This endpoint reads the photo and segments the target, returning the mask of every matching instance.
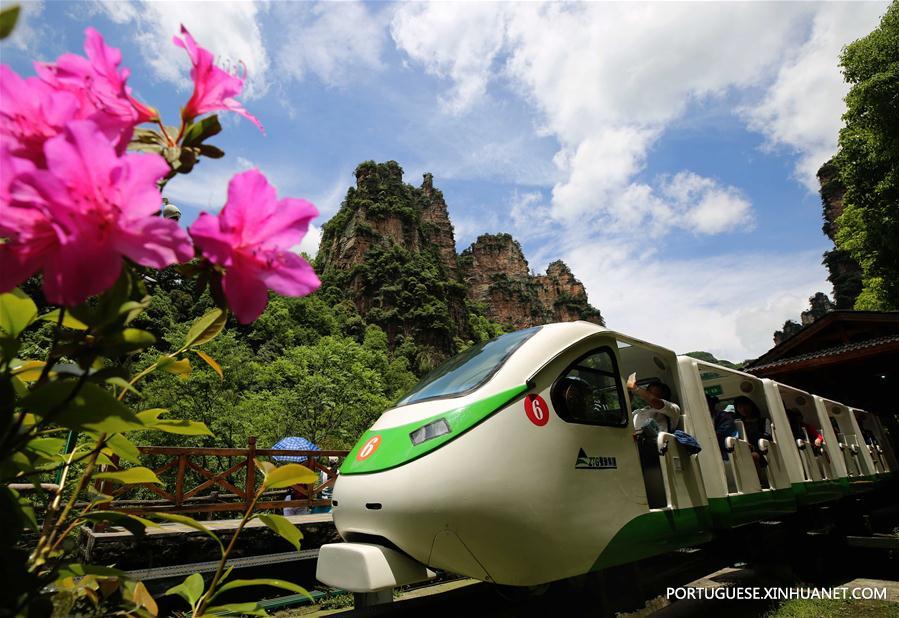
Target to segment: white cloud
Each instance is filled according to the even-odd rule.
[[[15,4],[20,4],[19,16],[14,30],[4,42],[20,50],[29,56],[44,60],[51,61],[52,57],[39,57],[44,53],[50,52],[60,37],[46,21],[44,17],[44,11],[46,4],[43,0],[30,0],[20,3],[2,2],[3,10]]]
[[[794,51],[778,71],[776,79],[758,105],[743,110],[750,127],[764,134],[770,145],[783,145],[796,151],[799,156],[795,170],[796,177],[812,192],[819,190],[816,175],[818,168],[836,152],[838,132],[842,125],[841,117],[845,109],[844,98],[848,90],[837,65],[842,47],[869,32],[876,26],[887,5],[881,2],[857,2],[853,3],[824,3],[814,17],[810,36],[798,50]]]
[[[135,29],[135,42],[142,51],[145,60],[157,78],[170,83],[181,89],[188,90],[191,86],[189,75],[190,64],[185,51],[172,43],[172,36],[179,35],[182,24],[188,29],[199,45],[211,51],[215,56],[217,65],[231,72],[242,73],[245,68],[247,81],[240,99],[245,100],[261,97],[266,92],[270,60],[264,44],[258,18],[267,5],[255,2],[153,2],[146,0],[99,0],[98,5],[110,19],[121,24],[132,24]]]
[[[753,221],[750,202],[736,188],[722,186],[712,179],[702,177],[691,172],[681,172],[669,179],[664,179],[661,185],[661,194],[671,202],[673,217],[669,223],[703,234],[716,234],[736,229],[746,229]]]
[[[317,254],[322,236],[321,228],[311,223],[308,230],[301,243],[295,250],[298,253],[305,253],[313,259]]]
[[[384,17],[369,11],[364,4],[356,2],[312,3],[275,3],[275,16],[283,33],[283,43],[277,53],[278,69],[300,81],[310,73],[316,75],[323,83],[333,86],[346,84],[351,75],[360,70],[377,70],[382,68],[381,56],[383,44],[386,38]]]
[[[441,101],[444,109],[452,113],[462,113],[486,93],[492,63],[502,47],[507,7],[500,3],[484,2],[462,4],[451,2],[407,3],[399,5],[391,23],[391,33],[396,44],[414,60],[422,64],[429,73],[451,79],[453,84],[449,96]]]
[[[738,361],[757,356],[773,346],[772,335],[788,317],[795,317],[808,306],[808,298],[816,292],[826,288],[826,274],[820,263],[820,253],[815,251],[787,254],[742,253],[708,258],[670,259],[651,249],[640,248],[624,241],[599,241],[580,243],[575,242],[578,246],[561,256],[586,286],[591,303],[600,308],[610,328],[671,348],[679,353],[695,350],[706,350],[721,358]]]
[[[668,203],[656,187],[634,180],[644,170],[647,154],[669,123],[678,118],[692,101],[726,94],[731,89],[759,85],[799,34],[814,5],[755,4],[613,4],[515,4],[487,3],[462,6],[446,3],[400,5],[390,28],[397,46],[429,73],[450,79],[449,108],[456,113],[472,108],[486,95],[490,80],[512,87],[542,113],[544,134],[556,137],[560,147],[554,160],[562,178],[553,186],[552,216],[567,225],[580,225],[586,217],[620,229],[630,224],[650,227],[660,234],[674,212],[695,209],[703,225],[690,224],[701,234],[730,230],[734,222],[748,222],[748,202],[726,186],[689,207]],[[724,208],[726,215],[712,213],[716,206]]]

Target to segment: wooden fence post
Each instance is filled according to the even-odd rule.
[[[255,460],[256,442],[257,438],[251,435],[248,440],[247,467],[245,489],[245,504],[248,509],[255,493],[255,481],[256,471]]]
[[[183,501],[184,487],[184,479],[186,470],[188,454],[180,454],[178,457],[178,466],[176,479],[175,498],[175,506],[180,507]]]

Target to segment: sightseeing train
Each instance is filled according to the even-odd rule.
[[[428,375],[363,435],[342,464],[333,494],[333,521],[344,542],[321,547],[316,576],[324,584],[365,594],[427,579],[438,569],[497,584],[528,587],[605,569],[711,541],[720,531],[779,517],[885,486],[899,468],[889,432],[873,414],[780,383],[698,360],[587,322],[569,322],[522,329],[469,348]],[[683,414],[678,427],[695,438],[702,450],[695,454],[666,430],[653,435],[651,458],[640,455],[631,418],[635,407],[626,387],[626,377],[635,372],[639,385],[658,380],[668,385]],[[741,397],[750,399],[765,425],[765,436],[750,445],[743,422],[735,422],[736,434],[718,442],[707,397],[714,396],[722,406]],[[583,387],[577,397],[569,396],[572,383]]]

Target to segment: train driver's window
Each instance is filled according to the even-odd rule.
[[[552,391],[553,405],[558,415],[565,421],[576,423],[624,427],[628,424],[628,415],[616,360],[610,348],[604,347],[592,351],[578,359],[563,372],[554,385]]]

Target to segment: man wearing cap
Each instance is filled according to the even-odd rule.
[[[657,380],[652,382],[645,388],[638,386],[636,380],[636,374],[631,374],[627,382],[627,388],[631,393],[639,397],[649,405],[633,412],[634,429],[641,430],[654,421],[659,430],[671,433],[677,429],[681,415],[680,407],[668,400],[671,396],[671,390],[666,384]]]

